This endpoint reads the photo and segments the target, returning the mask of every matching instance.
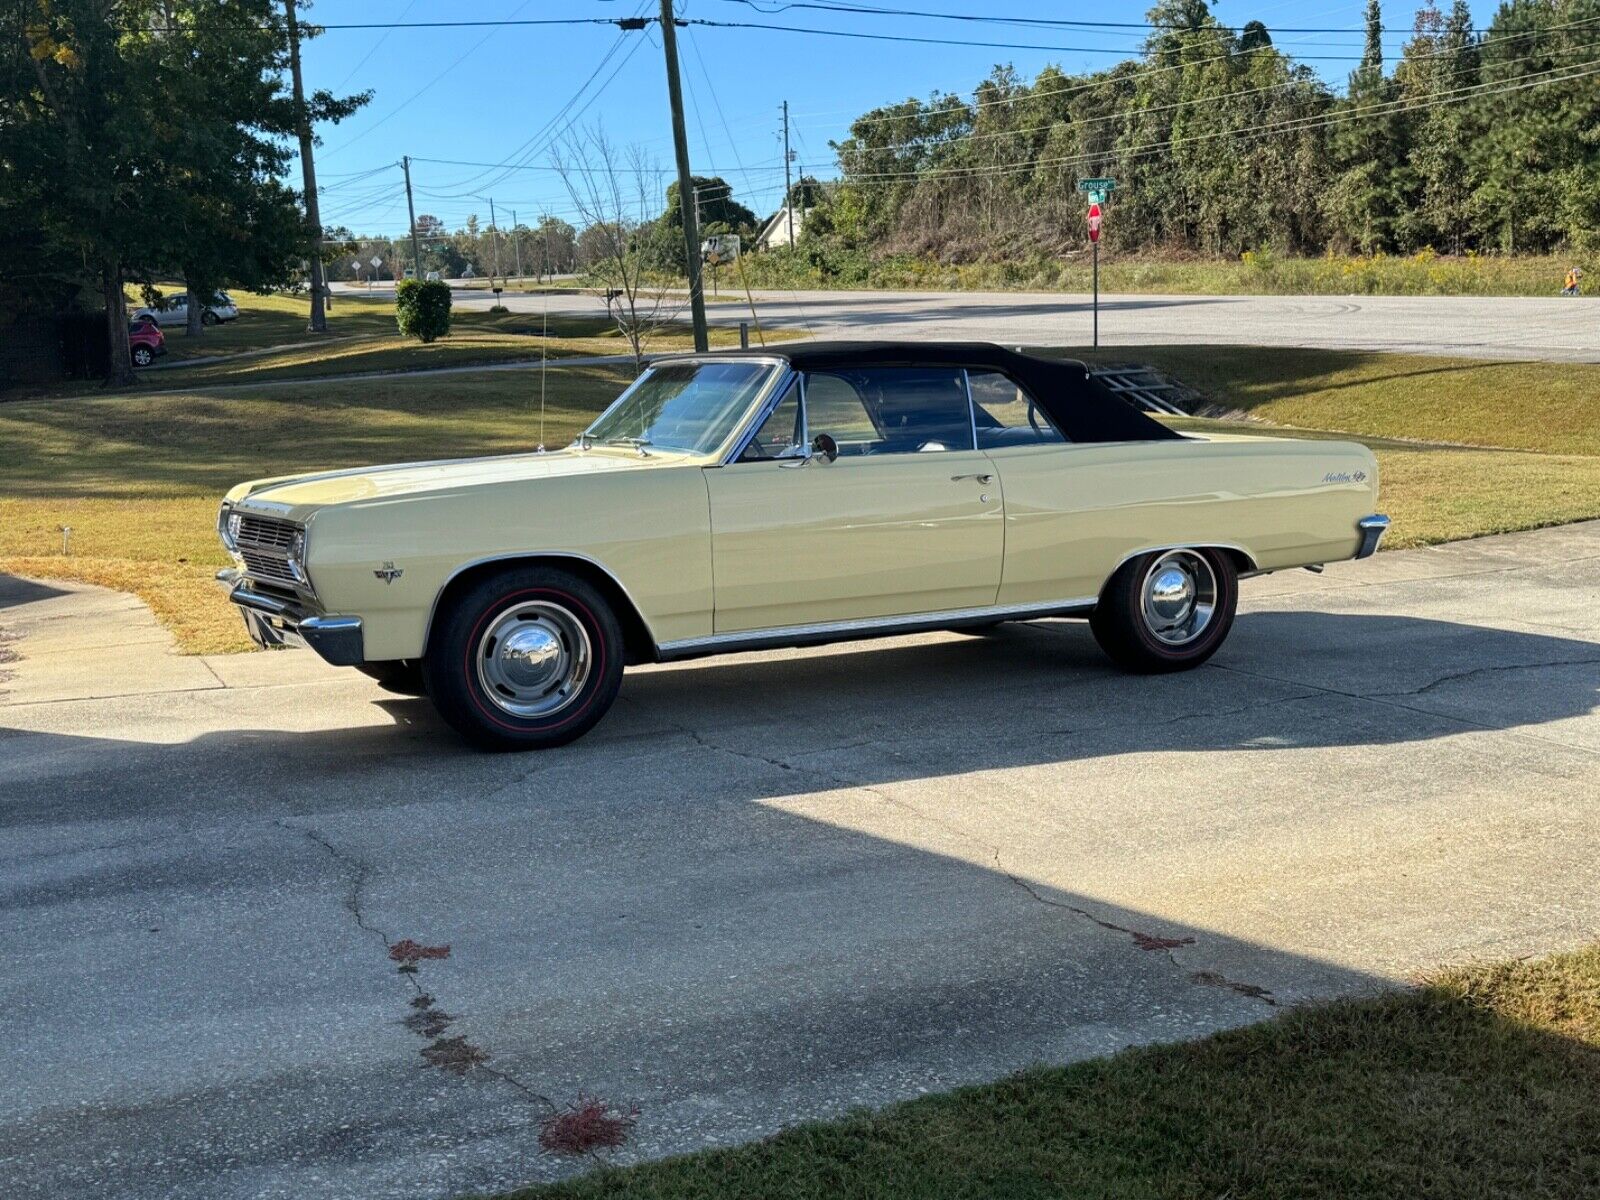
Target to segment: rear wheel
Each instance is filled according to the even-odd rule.
[[[412,659],[362,663],[356,664],[357,670],[376,681],[385,690],[396,694],[415,697],[427,695],[423,678],[421,661]]]
[[[1124,564],[1109,580],[1090,619],[1092,632],[1107,655],[1125,669],[1142,672],[1168,672],[1196,667],[1208,659],[1224,641],[1233,623],[1237,604],[1237,573],[1229,556],[1218,550],[1185,548],[1142,554]]]
[[[219,323],[220,319],[217,314],[208,309],[203,311],[201,317],[201,323],[206,326],[213,326]]]
[[[483,579],[453,598],[441,613],[422,665],[428,693],[443,717],[470,741],[494,749],[538,749],[569,743],[593,727],[611,706],[620,688],[623,666],[623,632],[614,614],[598,591],[580,577],[555,568],[514,568]]]
[[[131,353],[132,361],[135,366],[144,367],[149,366],[154,360],[154,354],[151,348],[142,345],[133,348]]]

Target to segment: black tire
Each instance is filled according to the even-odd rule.
[[[154,360],[155,354],[149,347],[139,346],[132,349],[131,356],[134,365],[140,367],[148,367]]]
[[[1107,583],[1090,618],[1091,629],[1100,646],[1113,661],[1126,670],[1144,673],[1172,672],[1197,667],[1213,655],[1228,635],[1236,614],[1238,594],[1237,572],[1229,555],[1215,549],[1184,549],[1141,554],[1121,566]],[[1178,589],[1170,589],[1147,607],[1146,598],[1158,577],[1173,578],[1168,572],[1169,565],[1187,574],[1194,587],[1188,622],[1176,617],[1166,626],[1158,607],[1169,617],[1182,610]],[[1199,615],[1209,591],[1209,610],[1202,623]]]
[[[375,681],[385,690],[395,694],[414,697],[427,695],[423,676],[421,660],[394,660],[356,664],[355,668]]]
[[[213,312],[208,309],[202,312],[201,319],[202,325],[209,326],[214,326],[220,323],[220,318]]]
[[[602,594],[582,578],[554,567],[512,568],[483,579],[451,598],[439,613],[422,666],[429,696],[444,719],[473,744],[496,750],[544,749],[568,743],[583,735],[605,715],[621,688],[625,646],[621,626]],[[513,636],[523,643],[518,654],[505,654]]]

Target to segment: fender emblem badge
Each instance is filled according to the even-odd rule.
[[[403,574],[403,569],[396,567],[393,561],[386,561],[381,568],[373,570],[375,577],[381,579],[387,584],[391,584]]]

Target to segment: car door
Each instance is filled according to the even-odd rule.
[[[720,634],[987,607],[996,601],[1003,554],[1003,511],[993,465],[975,446],[964,376],[960,368],[871,368],[810,373],[793,384],[735,462],[706,470],[710,498],[716,633]],[[805,453],[819,434],[827,434],[838,447],[837,459]]]

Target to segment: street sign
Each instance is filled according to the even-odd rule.
[[[363,264],[358,260],[352,260],[352,268],[358,272],[359,272]]]
[[[1100,202],[1092,202],[1087,212],[1088,234],[1091,242],[1097,243],[1100,239],[1102,222],[1102,214]]]
[[[382,259],[375,254],[369,261],[373,269],[378,269],[382,264]]]
[[[1106,177],[1079,180],[1077,186],[1078,190],[1084,192],[1094,192],[1107,193],[1115,189],[1116,183],[1115,179]]]

